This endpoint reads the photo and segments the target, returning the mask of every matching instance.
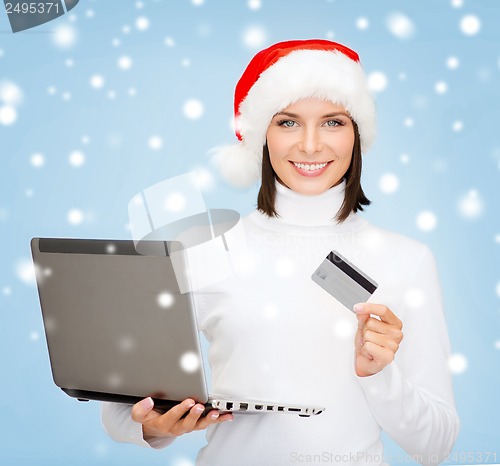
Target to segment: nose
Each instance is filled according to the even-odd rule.
[[[318,130],[314,127],[308,127],[304,128],[297,146],[300,151],[306,155],[313,155],[321,151],[323,146]]]

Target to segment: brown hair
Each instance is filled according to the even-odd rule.
[[[335,217],[338,223],[342,222],[349,216],[351,212],[364,211],[363,206],[371,205],[371,202],[365,195],[361,186],[362,156],[359,132],[357,124],[353,120],[354,136],[355,134],[352,156],[350,165],[344,176],[346,181],[344,201],[339,211]],[[257,209],[271,217],[279,217],[275,209],[276,187],[275,183],[276,175],[271,165],[268,147],[266,143],[263,148],[262,171],[262,181],[257,200]]]

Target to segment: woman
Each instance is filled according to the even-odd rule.
[[[260,52],[252,59],[235,89],[235,110],[238,144],[219,149],[216,160],[222,175],[236,184],[248,186],[262,176],[257,210],[243,220],[247,241],[246,250],[234,252],[239,259],[236,275],[198,294],[199,324],[211,343],[209,357],[212,368],[213,392],[251,399],[263,399],[326,406],[324,414],[305,419],[296,416],[271,414],[239,415],[212,413],[200,418],[202,408],[189,399],[162,415],[155,412],[149,398],[130,408],[117,405],[103,405],[103,422],[114,439],[161,448],[186,432],[207,428],[208,445],[199,453],[197,465],[277,465],[305,462],[325,462],[347,464],[381,464],[384,460],[380,431],[384,431],[421,464],[438,464],[454,446],[459,424],[447,362],[450,351],[435,262],[427,246],[371,225],[355,213],[370,203],[360,185],[362,154],[372,143],[375,133],[375,110],[357,54],[341,44],[320,40],[280,42]],[[379,286],[367,303],[358,303],[351,312],[311,281],[311,275],[331,250],[336,250],[377,281]]]

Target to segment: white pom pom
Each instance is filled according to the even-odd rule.
[[[213,163],[222,177],[227,181],[234,186],[244,188],[249,187],[259,180],[261,174],[262,158],[262,148],[259,150],[252,149],[241,142],[236,144],[216,147],[210,151]]]

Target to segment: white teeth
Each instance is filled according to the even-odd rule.
[[[301,169],[310,171],[317,170],[324,168],[328,163],[314,164],[307,164],[297,163],[293,162],[295,166]]]

